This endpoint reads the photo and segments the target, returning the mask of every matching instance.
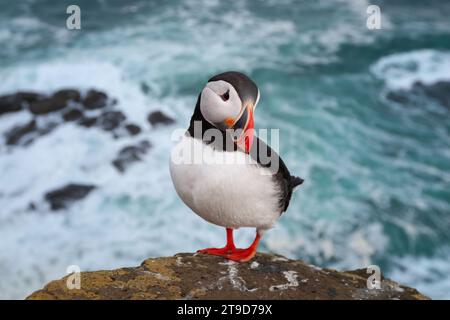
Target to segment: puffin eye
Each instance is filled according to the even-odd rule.
[[[223,94],[219,96],[221,97],[223,101],[228,101],[229,99],[229,90],[228,90]]]

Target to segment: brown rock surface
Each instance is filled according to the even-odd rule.
[[[178,254],[173,257],[151,258],[144,261],[139,267],[125,268],[107,271],[81,272],[81,289],[68,289],[66,284],[69,276],[49,283],[42,289],[31,294],[27,299],[193,299],[410,299],[415,300],[430,299],[414,289],[399,284],[383,277],[380,289],[367,289],[366,283],[368,275],[363,269],[352,271],[338,271],[318,268],[297,260],[291,260],[276,255],[259,253],[250,263],[234,263],[215,256],[191,254]]]

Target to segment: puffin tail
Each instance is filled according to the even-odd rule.
[[[290,179],[290,184],[293,191],[295,191],[299,185],[300,186],[304,181],[304,179],[295,176],[291,176]]]

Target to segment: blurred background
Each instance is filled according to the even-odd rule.
[[[69,265],[77,265],[84,271],[137,265],[147,257],[170,255],[224,243],[224,229],[206,223],[190,211],[176,196],[167,170],[173,129],[186,128],[198,94],[209,77],[222,71],[235,70],[246,72],[260,86],[261,98],[256,114],[256,128],[280,128],[280,151],[291,172],[306,179],[275,228],[263,238],[261,249],[322,266],[341,269],[362,268],[377,263],[385,275],[421,291],[433,298],[450,298],[450,3],[442,1],[296,1],[292,0],[248,1],[187,0],[183,1],[64,1],[26,0],[12,2],[1,0],[0,13],[0,298],[21,299],[51,280],[64,276]],[[81,30],[66,29],[66,7],[72,3],[81,7]],[[380,31],[366,28],[368,5],[380,5],[382,18]],[[237,231],[239,245],[244,246],[252,240],[253,230]]]

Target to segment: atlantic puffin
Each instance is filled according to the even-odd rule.
[[[175,146],[171,154],[170,173],[176,192],[185,204],[198,215],[208,222],[226,228],[227,242],[223,248],[206,248],[196,252],[219,256],[242,263],[250,260],[255,256],[258,245],[264,232],[272,227],[283,212],[287,210],[294,189],[302,183],[303,179],[291,175],[280,156],[264,142],[254,135],[254,111],[259,101],[260,92],[257,86],[248,76],[236,71],[230,71],[216,75],[209,79],[199,95],[188,129]],[[233,230],[242,227],[256,227],[256,237],[251,245],[244,249],[236,248],[233,239]]]

